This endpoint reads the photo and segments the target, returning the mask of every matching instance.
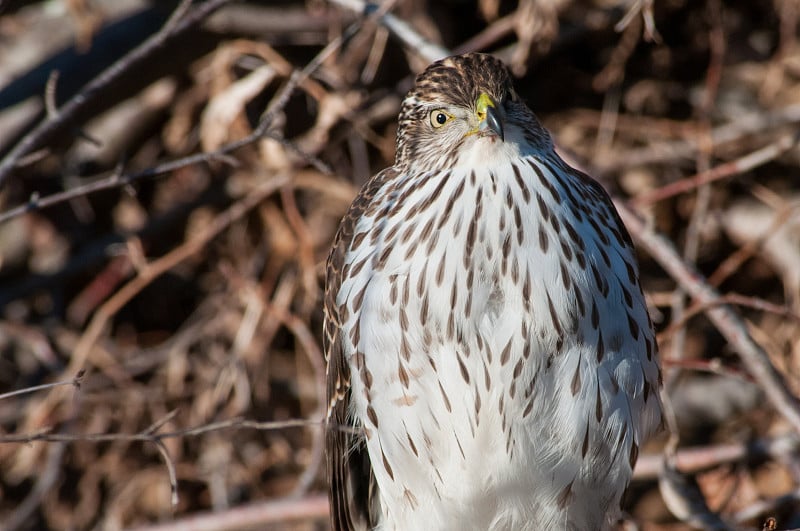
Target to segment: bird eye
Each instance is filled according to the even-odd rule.
[[[440,128],[453,118],[452,116],[445,112],[441,110],[435,110],[430,113],[430,121],[431,125],[435,128]]]

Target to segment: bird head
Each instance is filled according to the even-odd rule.
[[[429,171],[456,166],[461,162],[474,160],[485,154],[519,152],[519,144],[540,143],[544,146],[551,146],[549,136],[540,125],[533,114],[518,97],[508,70],[501,61],[488,54],[471,53],[446,58],[432,64],[417,77],[415,85],[403,101],[398,125],[396,167]]]

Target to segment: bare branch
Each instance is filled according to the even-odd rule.
[[[674,457],[676,469],[686,474],[692,474],[725,464],[752,459],[760,459],[769,458],[777,460],[795,453],[800,447],[800,441],[796,435],[789,434],[783,436],[767,439],[761,439],[749,442],[740,442],[707,446],[682,448],[677,451]],[[638,480],[650,480],[657,479],[663,468],[663,454],[649,454],[640,456],[635,466],[633,479]]]
[[[170,522],[134,528],[130,531],[231,531],[249,528],[263,528],[269,524],[278,524],[294,520],[325,520],[328,516],[328,501],[326,495],[315,495],[305,498],[286,498],[240,506],[222,511],[209,512],[197,514]]]

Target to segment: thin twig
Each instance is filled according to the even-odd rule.
[[[513,33],[515,26],[515,15],[511,14],[503,17],[496,20],[486,28],[458,46],[453,51],[454,54],[459,54],[487,49],[491,45]]]
[[[152,441],[161,455],[168,471],[171,495],[170,497],[171,505],[174,510],[177,507],[179,500],[177,480],[177,476],[175,466],[163,441],[157,439]]]
[[[18,390],[0,394],[0,400],[8,399],[12,397],[52,388],[63,386],[73,386],[77,389],[80,388],[81,379],[84,375],[84,371],[80,370],[72,380],[67,381],[63,381],[33,386]]]
[[[44,103],[47,115],[49,119],[54,119],[57,117],[58,113],[56,101],[56,88],[60,73],[58,70],[52,70],[49,75],[45,86],[44,97]]]
[[[787,306],[778,305],[757,297],[750,297],[743,295],[734,293],[730,293],[720,297],[716,300],[705,303],[696,303],[689,308],[679,319],[670,324],[670,326],[661,332],[658,337],[658,342],[666,341],[679,329],[685,326],[690,319],[699,314],[705,312],[713,306],[726,305],[737,305],[775,314],[784,317],[790,318],[800,323],[800,315],[795,312]]]
[[[0,435],[0,443],[22,443],[27,444],[38,441],[59,442],[92,442],[96,443],[117,441],[132,442],[152,442],[198,435],[231,429],[250,429],[260,431],[268,431],[283,430],[289,428],[323,426],[322,420],[294,419],[279,421],[262,422],[247,420],[240,417],[227,420],[209,423],[193,427],[161,433],[152,433],[147,429],[137,433],[91,433],[83,434],[53,433],[46,429],[35,433]]]
[[[770,238],[778,232],[798,209],[799,205],[784,204],[779,211],[775,213],[767,229],[758,237],[752,239],[740,246],[738,250],[727,257],[718,265],[716,269],[708,278],[709,283],[714,286],[719,286],[731,275],[735,272],[749,259],[758,253],[764,246]]]
[[[733,161],[727,162],[693,176],[671,183],[643,194],[634,199],[634,204],[639,207],[648,205],[691,190],[708,183],[746,172],[773,160],[782,154],[796,146],[800,138],[800,134],[797,133],[783,136],[774,142],[766,146]]]

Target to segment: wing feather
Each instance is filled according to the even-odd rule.
[[[354,232],[359,220],[375,199],[376,194],[385,183],[399,175],[393,168],[387,168],[372,178],[357,195],[339,226],[327,263],[327,269],[324,308],[324,326],[323,343],[327,364],[327,393],[328,407],[326,441],[326,449],[332,531],[360,531],[373,528],[377,525],[378,511],[377,488],[363,434],[355,433],[352,429],[360,424],[349,418],[350,389],[350,368],[343,349],[342,337],[343,333],[337,298],[343,279],[344,266],[354,238]]]

